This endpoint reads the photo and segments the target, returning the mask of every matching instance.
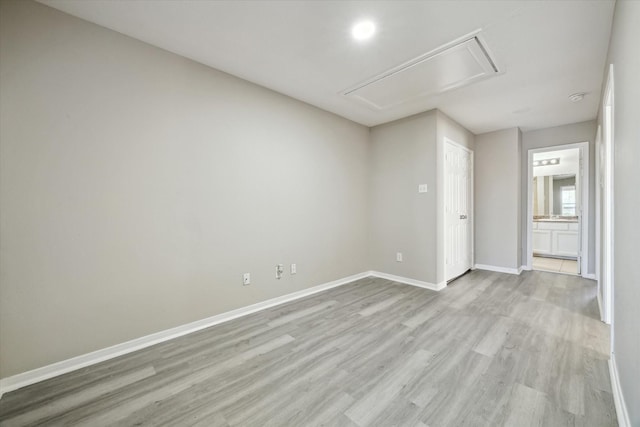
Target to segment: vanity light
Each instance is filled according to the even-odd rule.
[[[369,21],[363,21],[356,24],[352,27],[352,36],[357,40],[364,40],[372,37],[375,32],[375,26],[373,22]]]
[[[560,161],[560,158],[553,158],[549,159],[537,160],[533,161],[533,165],[534,167],[541,166],[555,165],[559,165]]]

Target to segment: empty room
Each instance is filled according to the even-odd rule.
[[[291,0],[0,0],[0,426],[429,426],[640,426],[640,231],[635,214],[640,212],[640,0],[375,1]]]

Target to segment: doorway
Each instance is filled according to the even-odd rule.
[[[588,170],[588,142],[528,150],[528,205],[527,228],[528,232],[527,247],[527,264],[529,269],[565,274],[578,275],[586,275],[588,252],[588,195],[589,191]]]
[[[445,137],[444,152],[444,222],[445,280],[448,282],[464,274],[472,268],[473,262],[473,151]]]

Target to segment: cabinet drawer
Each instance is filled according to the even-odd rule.
[[[537,229],[540,230],[568,230],[569,228],[569,224],[571,223],[553,222],[537,222],[538,226]]]

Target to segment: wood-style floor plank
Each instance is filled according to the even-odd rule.
[[[353,426],[617,426],[607,365],[609,330],[598,318],[595,283],[578,277],[534,271],[519,276],[474,270],[439,293],[382,279],[368,278],[253,314],[5,394],[0,401],[0,426],[60,425],[103,426]]]

